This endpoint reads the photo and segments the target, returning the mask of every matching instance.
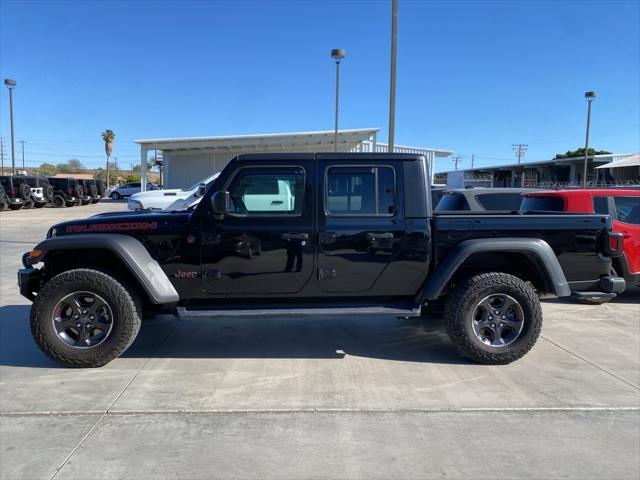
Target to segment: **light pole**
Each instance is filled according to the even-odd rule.
[[[391,154],[394,150],[395,122],[395,108],[396,86],[396,62],[397,40],[397,0],[392,0],[392,12],[391,45],[390,89],[389,123],[389,131],[388,150]]]
[[[585,93],[585,99],[587,100],[588,104],[586,132],[585,148],[584,157],[583,182],[583,189],[587,189],[587,167],[588,159],[589,137],[590,127],[591,105],[593,100],[596,96],[596,91],[589,91]]]
[[[10,126],[12,163],[12,175],[15,175],[15,159],[14,136],[13,110],[13,96],[12,92],[16,85],[16,81],[12,79],[5,79],[4,83],[9,90],[10,110]]]
[[[335,105],[335,117],[334,140],[334,151],[337,151],[338,145],[338,123],[339,101],[339,69],[341,60],[345,57],[345,49],[331,49],[331,57],[335,59],[336,65],[336,82]]]

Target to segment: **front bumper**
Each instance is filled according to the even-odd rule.
[[[32,301],[35,299],[35,294],[41,289],[41,273],[40,269],[30,268],[19,269],[17,274],[19,290],[21,295]]]

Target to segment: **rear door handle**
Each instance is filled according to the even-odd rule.
[[[334,232],[320,232],[319,235],[319,242],[323,244],[330,244],[335,243],[337,238],[337,234]]]
[[[287,240],[307,240],[309,237],[308,233],[292,232],[282,233],[281,238]]]
[[[366,234],[366,239],[370,241],[383,240],[387,240],[392,239],[394,238],[394,234],[390,232],[380,233],[376,233],[370,232]]]

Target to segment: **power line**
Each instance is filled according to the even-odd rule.
[[[458,163],[462,161],[462,160],[460,156],[455,156],[451,158],[454,163],[454,167],[457,172],[458,169]]]

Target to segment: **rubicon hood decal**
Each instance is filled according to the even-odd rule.
[[[99,223],[83,224],[67,225],[65,230],[67,233],[105,232],[122,231],[143,231],[158,230],[158,222],[154,221],[152,222],[132,222],[110,223]]]

